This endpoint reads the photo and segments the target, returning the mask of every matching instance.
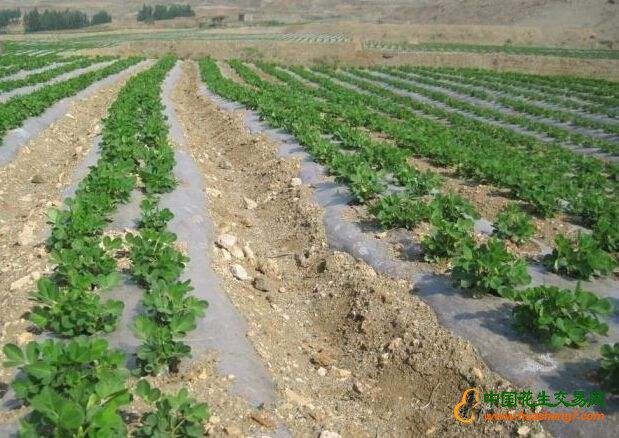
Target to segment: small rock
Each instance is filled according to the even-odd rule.
[[[352,374],[350,370],[346,369],[339,368],[335,367],[332,367],[333,370],[339,378],[349,378]]]
[[[75,118],[72,114],[68,113],[67,112],[66,117],[67,117],[73,120],[75,120]]]
[[[473,367],[472,371],[476,378],[481,381],[483,378],[483,373],[479,368]]]
[[[216,248],[217,253],[221,258],[222,260],[226,261],[230,261],[232,258],[231,254],[226,249],[222,248]]]
[[[266,412],[262,411],[255,411],[250,414],[250,418],[257,423],[266,428],[270,429],[274,429],[276,426],[275,420],[271,419],[270,417]]]
[[[317,365],[323,367],[329,367],[333,365],[334,361],[334,360],[331,355],[325,352],[319,352],[311,357],[310,360],[314,365]]]
[[[235,245],[231,247],[228,250],[232,256],[236,258],[241,260],[245,258],[244,251],[237,246]]]
[[[209,187],[205,188],[205,191],[209,197],[216,198],[220,198],[222,197],[222,193],[220,190],[213,188],[207,188]]]
[[[34,184],[40,184],[44,182],[44,181],[43,177],[39,174],[36,174],[31,177],[30,182]]]
[[[243,252],[245,257],[250,260],[255,260],[255,255],[253,251],[249,245],[247,244],[245,244],[242,249]]]
[[[277,277],[279,273],[279,270],[276,262],[270,259],[257,259],[256,269],[263,274],[269,277]]]
[[[531,430],[529,426],[523,425],[524,426],[520,426],[517,430],[518,435],[521,436],[527,436],[530,432]]]
[[[305,256],[306,255],[302,253],[298,253],[296,254],[295,255],[295,259],[299,267],[304,267],[304,268],[309,266],[309,258]]]
[[[389,361],[389,353],[384,353],[379,356],[379,364],[384,365],[386,365]]]
[[[17,344],[21,346],[26,344],[31,341],[35,338],[34,334],[33,334],[29,332],[25,332],[20,334],[17,338]]]
[[[258,204],[257,202],[249,198],[245,197],[243,197],[243,201],[246,209],[251,210],[257,208]]]
[[[232,273],[235,278],[241,281],[245,281],[250,280],[250,278],[247,272],[244,267],[238,264],[233,264],[230,269]]]
[[[19,279],[11,283],[10,288],[11,291],[21,290],[31,283],[32,279],[30,275],[26,275],[26,276]]]
[[[279,286],[278,292],[283,293],[284,293],[288,290],[283,286],[281,286],[280,288]]]
[[[229,436],[234,437],[239,437],[239,438],[244,436],[241,430],[237,427],[233,425],[230,425],[223,428],[224,433]]]
[[[358,393],[359,394],[363,394],[367,392],[369,390],[368,389],[367,385],[362,382],[358,380],[354,382],[352,387],[354,391]]]
[[[225,160],[223,160],[218,164],[219,168],[226,170],[232,169],[233,166],[232,165],[229,161]]]
[[[237,240],[236,236],[229,234],[224,233],[224,234],[219,235],[216,241],[216,245],[222,248],[224,248],[228,250],[236,244]]]
[[[322,430],[320,433],[319,438],[341,438],[341,435],[338,433],[333,431],[327,430]]]
[[[254,287],[258,290],[266,292],[271,292],[275,290],[275,286],[271,280],[266,277],[261,275],[256,277],[253,282]]]
[[[317,374],[322,377],[326,376],[327,372],[327,370],[323,367],[319,367],[317,370]]]
[[[393,351],[397,350],[401,347],[402,343],[402,338],[398,337],[396,338],[395,338],[391,341],[390,342],[387,347],[388,350],[393,352]]]
[[[291,187],[296,187],[301,185],[302,184],[302,180],[300,178],[296,177],[291,179],[290,184]]]
[[[27,223],[20,232],[18,236],[18,241],[19,245],[23,246],[27,246],[33,244],[36,240],[35,233],[34,231],[35,227],[33,223]]]

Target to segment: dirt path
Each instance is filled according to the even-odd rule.
[[[276,145],[261,136],[251,135],[243,125],[240,113],[230,114],[219,110],[212,101],[197,94],[197,71],[194,64],[184,62],[183,75],[173,96],[178,116],[188,138],[190,152],[204,172],[210,212],[218,234],[226,233],[235,236],[238,243],[229,250],[214,249],[215,269],[222,277],[222,286],[250,326],[247,334],[273,377],[281,400],[275,409],[262,413],[270,420],[262,422],[264,433],[277,421],[287,426],[294,435],[313,436],[324,430],[336,431],[344,436],[419,435],[440,436],[468,433],[472,430],[454,420],[453,407],[465,389],[474,386],[482,390],[502,390],[512,386],[488,369],[471,346],[440,327],[434,314],[425,303],[410,293],[411,285],[378,275],[370,267],[346,254],[328,250],[320,210],[314,203],[310,187],[299,184],[297,162],[278,158]],[[230,425],[221,418],[232,420],[225,407],[211,404],[218,421],[208,427],[216,435]],[[482,424],[475,429],[479,435],[513,434],[518,425],[498,426]],[[235,263],[243,267],[251,279],[241,281],[233,277],[231,268]],[[243,433],[254,432],[260,420],[239,425]]]
[[[45,272],[51,269],[51,263],[43,246],[46,212],[51,207],[61,205],[61,191],[69,186],[76,168],[89,151],[95,138],[100,132],[102,119],[121,88],[136,70],[122,74],[114,84],[100,88],[87,98],[74,102],[65,116],[53,123],[36,138],[23,147],[11,163],[0,169],[0,325],[1,329],[0,344],[15,342],[22,344],[33,339],[34,335],[27,331],[28,325],[23,316],[30,308],[29,294],[38,278]],[[7,383],[11,371],[0,367],[0,386]]]

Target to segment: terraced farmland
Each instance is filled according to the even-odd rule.
[[[52,42],[9,43],[0,59],[0,295],[4,368],[0,373],[0,434],[27,436],[398,436],[407,435],[615,436],[617,421],[617,257],[619,234],[617,179],[619,84],[608,80],[459,68],[377,64],[365,67],[337,63],[294,65],[264,60],[161,57],[85,56],[78,48],[108,48],[129,40],[275,40],[330,44],[350,42],[345,34],[318,33],[238,34],[177,30],[147,34],[113,34]],[[521,409],[523,417],[547,408],[560,415],[602,415],[603,421],[517,421],[494,423],[485,417]],[[528,393],[532,397],[501,406],[485,396],[470,408],[464,395],[470,387],[483,394]],[[603,57],[608,54],[535,50],[532,55]],[[559,402],[544,405],[548,393]]]

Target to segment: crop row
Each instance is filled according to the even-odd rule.
[[[599,129],[611,134],[619,134],[619,124],[583,117],[577,114],[556,109],[552,109],[534,104],[525,100],[511,97],[494,95],[486,91],[460,84],[435,79],[426,74],[416,74],[407,69],[405,73],[398,69],[381,69],[378,70],[402,79],[411,80],[434,87],[441,87],[466,96],[471,96],[489,102],[496,102],[510,109],[536,117],[541,117],[588,128]]]
[[[27,57],[19,55],[4,55],[0,57],[0,66],[4,67],[0,72],[0,78],[8,76],[23,70],[32,70],[44,67],[53,63],[58,62],[72,61],[79,58],[73,57],[62,58],[56,55],[49,55],[37,57]]]
[[[432,105],[427,105],[361,79],[353,80],[350,76],[327,69],[321,70],[332,77],[352,84],[364,93],[337,84],[331,79],[299,67],[291,69],[297,74],[321,86],[312,91],[340,104],[339,110],[345,114],[357,106],[374,110],[364,112],[364,118],[359,120],[370,129],[387,134],[400,146],[418,155],[430,158],[439,166],[452,165],[460,175],[481,182],[488,182],[511,190],[514,196],[531,203],[541,215],[549,216],[560,209],[573,214],[581,215],[592,225],[602,246],[610,251],[615,251],[617,243],[617,232],[613,231],[618,212],[613,179],[614,166],[606,167],[598,160],[579,156],[560,147],[535,142],[531,137],[519,135],[509,130],[499,129],[462,116],[444,111]],[[450,125],[446,126],[410,111],[410,107],[449,121]]]
[[[175,181],[171,173],[174,163],[159,95],[159,86],[176,60],[168,57],[159,61],[150,69],[129,80],[110,109],[102,130],[101,158],[79,185],[74,197],[66,200],[66,208],[50,210],[49,217],[52,230],[46,246],[55,265],[54,272],[39,281],[33,299],[38,303],[28,317],[35,326],[67,340],[49,340],[28,343],[23,349],[11,343],[5,346],[6,366],[19,367],[21,372],[11,384],[17,397],[33,410],[21,423],[20,434],[24,436],[127,436],[127,428],[119,410],[133,400],[124,353],[110,348],[107,342],[97,336],[114,331],[118,324],[124,307],[122,301],[103,299],[106,291],[118,284],[120,279],[116,258],[125,247],[130,247],[133,277],[153,279],[152,271],[169,272],[180,267],[163,257],[170,252],[161,244],[155,251],[149,246],[150,259],[140,258],[146,247],[162,239],[173,240],[173,235],[164,230],[165,222],[152,221],[157,216],[172,216],[168,210],[157,211],[157,194],[174,189]],[[187,390],[182,388],[177,395],[164,395],[145,380],[139,380],[134,393],[155,406],[155,410],[146,414],[133,436],[202,436],[201,423],[208,415],[207,407],[189,398]],[[152,337],[143,328],[147,323],[166,328],[165,317],[181,316],[183,299],[172,283],[158,283],[147,291],[144,301],[144,311],[134,322],[134,332],[144,342],[138,352],[138,361],[143,361],[143,352],[150,349]],[[121,203],[128,201],[133,190],[138,186],[149,195],[144,203],[139,234],[122,239],[105,236],[105,230],[112,214]],[[159,369],[140,366],[136,374],[156,373]],[[184,320],[185,330],[191,329]],[[143,238],[145,245],[138,243]]]
[[[19,88],[44,82],[62,74],[75,70],[87,67],[96,63],[112,60],[112,57],[101,57],[96,57],[79,59],[75,61],[68,62],[54,68],[30,75],[22,79],[9,80],[0,82],[0,92],[4,92]]]
[[[481,88],[495,91],[501,94],[526,98],[532,101],[542,102],[594,114],[603,114],[613,117],[617,115],[617,111],[613,109],[611,105],[606,105],[587,100],[587,96],[579,96],[557,90],[553,91],[516,80],[504,77],[494,72],[480,70],[473,73],[466,69],[418,67],[406,66],[399,70],[422,74],[437,79],[451,81],[466,85],[477,86]]]
[[[54,84],[46,86],[29,94],[16,96],[1,104],[0,105],[0,139],[2,139],[8,130],[19,127],[27,118],[40,115],[49,107],[59,100],[73,95],[86,88],[93,83],[106,77],[120,72],[140,61],[140,58],[134,57],[120,60],[119,60],[108,66],[91,72],[86,73],[71,79]]]
[[[619,59],[619,51],[610,49],[573,49],[542,47],[529,46],[497,45],[482,45],[447,43],[426,43],[416,44],[405,42],[395,42],[370,40],[365,42],[365,47],[369,49],[374,49],[404,52],[426,51],[435,52],[454,52],[477,53],[501,53],[521,55],[555,56],[562,57],[594,59]]]
[[[150,41],[154,40],[169,41],[189,40],[194,41],[288,41],[308,43],[333,43],[346,42],[350,40],[345,34],[339,33],[313,32],[273,33],[217,33],[200,30],[175,30],[171,31],[150,32],[104,35],[86,35],[78,39],[71,38],[55,42],[11,42],[8,46],[12,50],[22,50],[30,48],[41,50],[45,49],[59,51],[78,49],[107,47],[130,41]]]
[[[553,346],[581,345],[590,331],[605,335],[609,327],[597,318],[612,312],[611,302],[579,289],[572,291],[545,286],[522,290],[515,289],[529,281],[525,263],[507,251],[503,242],[497,237],[492,237],[486,242],[477,245],[472,236],[472,218],[477,216],[471,205],[457,195],[439,194],[435,190],[440,187],[440,178],[431,172],[422,172],[408,165],[403,151],[387,143],[374,141],[369,135],[349,124],[345,116],[338,119],[337,115],[329,112],[324,101],[314,99],[300,86],[295,85],[292,77],[265,63],[258,66],[286,83],[283,87],[264,81],[248,67],[237,61],[229,63],[249,87],[222,77],[214,60],[206,59],[200,63],[202,78],[213,91],[227,98],[239,101],[257,110],[271,126],[287,129],[299,142],[340,181],[346,183],[357,200],[370,204],[370,211],[382,226],[412,228],[422,221],[430,221],[435,231],[422,242],[428,259],[447,257],[453,260],[452,277],[461,287],[471,289],[476,293],[490,293],[517,300],[514,316],[519,327],[537,332]],[[526,238],[529,231],[521,212],[507,211],[495,224],[500,235]],[[400,172],[392,181],[404,185],[405,191],[388,194],[382,177],[391,172]],[[355,106],[356,112],[364,112],[363,107]]]
[[[576,249],[572,248],[569,243],[562,239],[558,244],[557,257],[564,259],[564,255],[572,252],[589,253],[591,257],[597,259],[596,263],[601,273],[610,273],[614,265],[610,256],[605,254],[598,246],[608,244],[608,234],[602,234],[598,233],[599,243],[589,236],[581,236]],[[373,129],[373,125],[363,122],[360,114],[365,110],[350,110],[361,103],[355,100],[350,100],[339,103],[334,103],[338,98],[342,99],[346,93],[354,99],[354,94],[349,91],[338,93],[331,93],[330,98],[323,106],[322,111],[327,112],[346,121],[355,124],[362,124],[365,128]],[[304,86],[302,82],[295,79],[289,74],[285,73],[273,66],[263,63],[257,65],[266,72],[276,77],[294,89],[302,93],[310,94],[314,97],[324,98],[325,94],[320,89]],[[555,270],[574,276],[587,279],[596,269],[578,272],[565,266],[554,266]],[[615,248],[612,244],[616,245],[612,238],[613,228],[610,224],[606,229],[611,233],[611,249]],[[583,263],[572,260],[572,264],[579,265]],[[394,174],[398,176],[398,168]]]
[[[508,123],[523,127],[528,130],[548,135],[558,140],[567,141],[573,144],[599,148],[606,151],[614,152],[619,148],[617,144],[601,139],[592,137],[574,132],[518,114],[509,114],[494,108],[477,105],[451,96],[444,92],[417,85],[409,79],[405,73],[388,70],[383,71],[392,74],[396,77],[390,77],[384,73],[380,76],[364,70],[356,69],[349,69],[348,72],[364,79],[380,84],[385,84],[393,90],[403,90],[425,96],[433,100],[444,104],[450,107],[481,117]]]
[[[492,79],[506,81],[524,86],[528,88],[537,89],[566,96],[575,96],[611,106],[617,106],[619,103],[619,85],[615,82],[598,79],[593,79],[570,76],[545,76],[522,73],[510,71],[508,72],[497,72],[481,69],[469,68],[447,69],[446,70],[467,77],[492,78]]]

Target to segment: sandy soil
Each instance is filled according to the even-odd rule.
[[[282,401],[273,411],[264,413],[272,422],[263,425],[265,431],[276,422],[282,422],[296,435],[311,436],[323,430],[334,430],[346,436],[405,435],[450,436],[472,430],[453,420],[453,403],[466,388],[505,388],[511,385],[488,369],[471,346],[441,328],[429,307],[410,293],[413,285],[394,281],[376,274],[371,268],[346,254],[329,250],[326,244],[320,210],[312,201],[311,188],[293,182],[298,169],[298,162],[277,158],[275,145],[263,137],[249,134],[243,125],[240,113],[230,114],[221,111],[209,100],[197,95],[197,70],[186,62],[182,80],[173,97],[179,117],[189,141],[191,153],[205,174],[210,211],[218,232],[232,234],[250,251],[228,251],[214,248],[216,269],[221,275],[224,289],[249,323],[248,337],[272,374]],[[498,426],[478,425],[475,430],[480,435],[507,435],[514,432],[518,425]],[[229,272],[232,263],[242,264],[254,281],[238,281]],[[230,425],[223,420],[209,426],[214,434],[222,433]],[[212,405],[219,419],[227,416],[224,406]]]

